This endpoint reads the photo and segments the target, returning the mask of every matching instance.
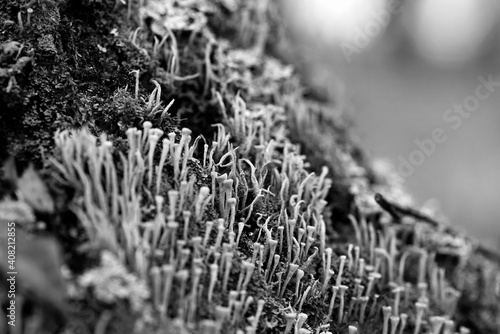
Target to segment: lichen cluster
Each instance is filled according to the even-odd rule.
[[[84,127],[59,129],[54,136],[54,149],[44,155],[44,175],[52,190],[65,193],[57,198],[46,226],[28,227],[26,233],[48,233],[56,236],[66,253],[64,277],[73,314],[65,314],[64,333],[90,331],[97,333],[384,333],[446,333],[492,332],[500,327],[500,273],[498,264],[476,252],[477,244],[448,227],[430,225],[418,216],[398,215],[379,206],[373,196],[380,191],[402,205],[412,205],[399,180],[383,163],[371,167],[349,134],[347,118],[340,106],[319,101],[307,92],[293,66],[285,64],[271,54],[289,46],[279,21],[279,5],[265,0],[153,1],[116,3],[114,15],[137,23],[109,28],[114,44],[124,38],[141,60],[128,73],[128,81],[120,75],[122,86],[116,84],[103,95],[78,99],[86,108]],[[55,331],[44,320],[44,299],[31,300],[33,312],[25,317],[38,333]],[[33,224],[35,208],[13,205],[11,199],[0,204],[0,211]],[[112,7],[107,1],[87,1],[88,11]],[[98,47],[100,53],[112,52],[109,44]],[[478,307],[468,311],[468,300]],[[19,206],[23,214],[14,214]]]

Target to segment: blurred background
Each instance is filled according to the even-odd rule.
[[[415,142],[432,138],[433,130],[443,128],[447,141],[437,144],[433,153],[424,157],[423,161],[405,180],[405,184],[420,205],[433,198],[457,227],[492,245],[500,247],[500,2],[496,0],[415,0],[404,1],[374,0],[283,0],[289,26],[306,61],[307,74],[314,84],[325,89],[352,109],[355,115],[357,130],[363,144],[372,157],[386,157],[401,171],[401,159],[409,160],[412,153],[419,148]],[[499,83],[479,88],[481,93],[490,93],[488,97],[472,105],[470,115],[462,116],[453,110],[454,105],[473,102],[481,77]],[[413,161],[418,161],[418,153],[414,153]]]

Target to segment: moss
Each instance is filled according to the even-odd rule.
[[[18,12],[26,20],[26,4],[22,1],[8,1],[0,5],[3,20],[15,22],[7,25],[0,37],[0,45],[11,45],[14,41],[23,46],[18,50],[17,63],[7,54],[12,53],[12,48],[3,51],[1,67],[11,72],[3,80],[0,106],[2,106],[1,125],[2,146],[0,150],[3,158],[8,154],[16,154],[22,159],[40,160],[41,152],[48,152],[53,146],[52,139],[55,129],[88,126],[98,133],[104,130],[112,133],[114,129],[107,124],[98,123],[102,115],[95,111],[97,105],[112,99],[118,89],[133,85],[134,81],[129,71],[138,70],[146,77],[150,69],[150,63],[146,56],[132,46],[126,35],[127,24],[122,15],[118,15],[111,4],[104,2],[85,4],[78,1],[58,3],[54,1],[41,1],[32,4],[31,26],[26,26],[22,32],[17,23]],[[32,61],[25,66],[20,66],[19,61],[28,57]],[[135,125],[132,121],[124,127]],[[117,104],[117,109],[123,106]],[[115,116],[105,115],[111,118]]]
[[[393,308],[395,317],[407,313],[406,334],[420,324],[424,333],[430,331],[431,316],[442,315],[453,320],[452,327],[463,325],[482,333],[493,332],[498,324],[498,264],[479,255],[476,243],[448,228],[428,225],[421,215],[396,216],[379,207],[373,196],[380,191],[404,205],[412,205],[400,182],[383,163],[372,167],[350,132],[349,116],[336,104],[332,104],[305,87],[296,68],[275,58],[288,44],[276,4],[263,1],[149,1],[142,7],[132,2],[125,5],[111,1],[70,1],[58,3],[46,0],[32,4],[31,24],[21,31],[16,22],[18,11],[25,12],[21,1],[0,5],[0,17],[10,21],[0,39],[1,104],[7,112],[0,114],[3,151],[43,162],[45,179],[56,204],[53,213],[35,218],[44,221],[41,231],[56,236],[64,249],[68,289],[72,291],[66,332],[88,331],[102,333],[140,332],[205,333],[280,333],[293,326],[298,331],[345,333],[351,325],[363,332],[382,332],[382,309]],[[16,202],[15,189],[5,189],[7,207]],[[415,302],[428,308],[422,323]],[[369,299],[364,316],[360,315],[363,296]],[[36,332],[52,332],[52,328],[39,324]],[[35,301],[28,304],[34,311],[43,306]]]
[[[103,252],[101,255],[101,262],[98,267],[92,269],[86,272],[78,278],[78,287],[89,291],[98,300],[103,303],[110,304],[114,304],[124,300],[128,301],[129,306],[133,312],[139,312],[143,310],[147,299],[150,297],[150,292],[146,284],[133,275],[127,272],[119,260],[115,258],[113,254],[109,252]],[[81,293],[84,295],[86,291]]]

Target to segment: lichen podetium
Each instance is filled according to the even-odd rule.
[[[455,230],[426,222],[421,216],[403,214],[395,209],[414,206],[395,174],[372,167],[350,134],[346,112],[335,103],[325,102],[309,93],[293,64],[283,64],[281,51],[293,52],[293,42],[287,38],[278,2],[231,0],[155,1],[70,0],[59,3],[49,0],[30,3],[30,24],[17,25],[17,13],[26,11],[21,0],[0,4],[0,16],[5,23],[0,39],[1,122],[1,158],[16,152],[20,170],[23,161],[33,159],[42,167],[40,173],[54,201],[53,213],[41,213],[15,196],[16,184],[0,183],[0,212],[20,222],[31,239],[52,234],[64,251],[63,277],[68,298],[63,321],[51,321],[50,303],[39,295],[45,287],[19,275],[24,304],[23,323],[35,332],[154,333],[378,333],[492,333],[500,327],[500,265],[476,250],[477,244]],[[375,199],[376,192],[393,199],[386,208],[380,207]],[[44,276],[44,265],[35,267]]]

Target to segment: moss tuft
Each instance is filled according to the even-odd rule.
[[[279,7],[268,1],[155,1],[122,3],[109,0],[55,2],[48,0],[31,4],[30,24],[16,24],[18,11],[25,20],[22,1],[0,4],[0,16],[9,21],[0,40],[1,119],[0,135],[3,143],[2,154],[13,153],[43,162],[45,176],[55,203],[51,213],[39,216],[36,209],[8,190],[0,209],[20,221],[43,220],[34,234],[53,234],[65,249],[66,279],[70,296],[65,332],[140,333],[416,333],[461,331],[492,332],[499,327],[499,265],[475,242],[414,209],[400,182],[383,162],[371,166],[349,131],[349,118],[342,106],[318,99],[306,89],[294,67],[273,56],[288,43],[279,20]],[[36,314],[44,305],[34,300],[27,305],[24,321],[40,333],[52,331]]]

